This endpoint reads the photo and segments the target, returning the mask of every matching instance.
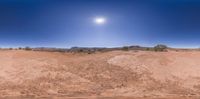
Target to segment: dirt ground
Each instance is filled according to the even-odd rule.
[[[163,52],[139,51],[116,51],[92,54],[76,53],[45,52],[16,50],[0,50],[0,98],[11,99],[25,99],[29,98],[50,99],[88,99],[86,98],[95,99],[200,99],[200,51],[181,51],[177,52],[173,51]]]

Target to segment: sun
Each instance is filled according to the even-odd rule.
[[[102,17],[98,17],[94,19],[94,22],[99,25],[105,24],[106,22],[106,18]]]

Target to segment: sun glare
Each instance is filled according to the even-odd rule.
[[[97,24],[102,25],[100,24],[105,24],[106,20],[104,17],[98,17],[94,19],[94,22]]]

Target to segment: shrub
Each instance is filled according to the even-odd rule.
[[[146,51],[150,51],[150,48],[146,48]]]
[[[33,50],[29,47],[25,47],[25,50]]]
[[[83,49],[79,49],[78,52],[84,52],[84,50]]]
[[[159,44],[154,47],[154,51],[166,51],[167,47],[166,45]]]
[[[129,49],[129,47],[127,46],[125,46],[121,49],[124,51],[128,51]]]
[[[95,49],[91,49],[90,50],[89,49],[87,53],[89,54],[92,54],[96,52],[96,50]]]

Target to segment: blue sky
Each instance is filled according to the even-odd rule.
[[[42,46],[47,47],[59,47],[66,48],[74,46],[95,47],[110,47],[132,45],[153,46],[157,44],[165,44],[174,47],[200,47],[200,1],[196,0],[0,0],[0,47],[17,47],[21,46],[40,47]],[[106,23],[102,25],[98,25],[94,23],[94,18],[102,16],[107,19]]]

